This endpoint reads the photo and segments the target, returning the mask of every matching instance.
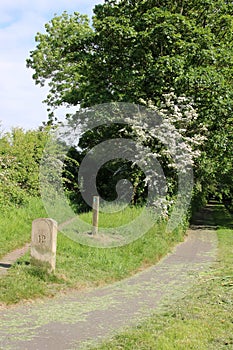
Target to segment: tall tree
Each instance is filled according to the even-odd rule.
[[[195,125],[205,125],[208,140],[202,148],[202,155],[198,164],[197,175],[203,187],[207,187],[211,181],[215,189],[219,187],[219,181],[229,181],[232,164],[232,124],[233,96],[233,2],[225,0],[179,0],[175,1],[135,0],[105,0],[104,5],[97,5],[94,10],[93,28],[89,25],[88,18],[75,12],[72,16],[65,13],[52,19],[46,26],[46,33],[36,35],[37,47],[31,52],[27,65],[35,70],[34,78],[37,84],[44,85],[47,81],[51,89],[46,101],[50,107],[55,108],[63,104],[75,105],[79,104],[84,107],[111,101],[122,101],[138,103],[141,99],[159,105],[163,99],[163,95],[173,90],[177,96],[185,95],[192,98],[198,110],[199,117]]]

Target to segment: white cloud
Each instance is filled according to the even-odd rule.
[[[26,128],[35,127],[41,125],[41,122],[47,120],[46,106],[41,101],[46,98],[46,90],[35,86],[31,77],[32,72],[26,68],[26,58],[29,57],[29,53],[35,46],[34,40],[36,33],[44,31],[44,24],[50,20],[55,13],[60,14],[65,10],[70,13],[77,11],[81,13],[87,13],[90,17],[92,8],[99,3],[103,3],[103,0],[34,0],[2,0],[0,3],[0,120],[3,124],[3,128],[8,129],[13,126],[20,126]]]

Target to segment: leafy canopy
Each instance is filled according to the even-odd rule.
[[[228,193],[232,191],[232,130],[233,90],[233,2],[225,0],[179,0],[175,1],[137,0],[105,0],[104,5],[97,5],[94,10],[93,25],[90,25],[87,17],[76,13],[69,15],[65,12],[60,16],[56,16],[45,26],[46,32],[36,36],[37,46],[30,54],[27,65],[35,71],[33,77],[36,83],[42,86],[48,81],[50,90],[46,102],[51,110],[63,104],[87,106],[114,101],[121,101],[139,103],[142,99],[147,103],[151,102],[158,106],[164,102],[163,96],[172,91],[178,96],[185,95],[192,99],[198,111],[195,127],[206,126],[206,142],[201,147],[202,154],[197,162],[198,168],[196,176],[204,188],[212,184],[212,190],[216,191],[221,187],[220,192]]]

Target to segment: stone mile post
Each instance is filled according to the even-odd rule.
[[[31,250],[31,263],[32,265],[44,268],[49,272],[55,272],[56,258],[57,234],[57,222],[52,219],[46,218],[40,218],[33,221],[32,224]]]

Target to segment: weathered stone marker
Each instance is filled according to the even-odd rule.
[[[33,221],[32,224],[31,250],[31,262],[33,265],[40,266],[46,268],[50,272],[55,271],[56,259],[57,232],[57,222],[52,219],[46,218],[40,218]]]

